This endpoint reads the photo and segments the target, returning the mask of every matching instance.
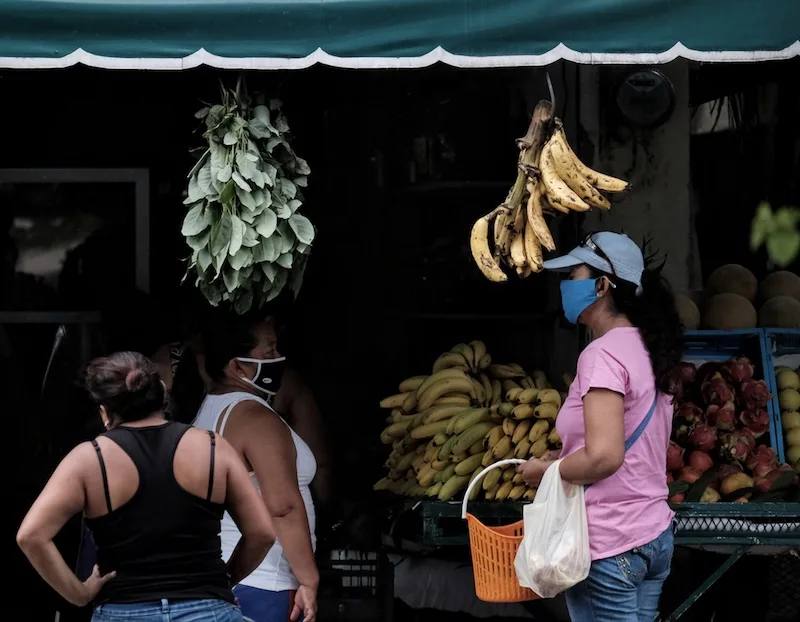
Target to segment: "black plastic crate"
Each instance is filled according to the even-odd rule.
[[[334,621],[361,622],[393,621],[394,575],[392,564],[383,553],[358,551],[339,549],[330,552],[325,560],[317,560],[320,574],[320,585],[318,603],[318,619],[325,622]]]

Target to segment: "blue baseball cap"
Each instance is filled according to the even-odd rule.
[[[566,271],[583,264],[641,287],[641,281],[644,270],[644,260],[641,248],[626,235],[610,232],[599,232],[591,234],[578,246],[565,255],[544,262],[544,269],[552,271]]]

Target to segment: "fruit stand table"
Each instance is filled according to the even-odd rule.
[[[800,503],[686,503],[676,507],[676,527],[675,544],[720,552],[728,555],[724,562],[677,608],[662,622],[671,622],[678,619],[721,577],[742,557],[749,554],[765,554],[774,555],[781,552],[796,551],[800,548]],[[785,584],[797,590],[797,581],[789,578]]]

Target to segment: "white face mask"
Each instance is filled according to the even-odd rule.
[[[245,378],[241,378],[246,382],[259,391],[267,395],[268,403],[276,395],[280,387],[284,371],[286,358],[282,357],[271,359],[258,359],[242,357],[237,357],[237,361],[245,363],[251,363],[257,365],[255,376],[251,379]]]

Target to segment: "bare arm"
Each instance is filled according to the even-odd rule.
[[[585,442],[584,448],[568,456],[561,462],[560,471],[563,479],[574,484],[589,484],[610,477],[623,465],[625,450],[624,411],[623,395],[607,389],[591,389],[583,399],[584,410]]]
[[[287,370],[284,381],[284,389],[289,392],[288,399],[288,414],[294,430],[309,446],[317,462],[317,472],[312,484],[314,495],[321,505],[327,505],[330,501],[333,494],[330,453],[324,434],[324,426],[321,413],[317,403],[310,389],[295,372]]]
[[[296,467],[296,452],[289,429],[279,418],[257,403],[245,402],[238,407],[236,426],[245,458],[251,465],[259,482],[263,499],[272,521],[276,536],[280,542],[293,573],[301,585],[316,589],[320,580],[314,557],[305,505],[299,490]]]
[[[254,571],[262,561],[275,541],[274,532],[264,502],[254,486],[246,469],[239,456],[227,441],[217,435],[217,456],[227,469],[226,484],[226,500],[229,512],[242,535],[227,564],[231,584],[235,585]]]
[[[86,583],[81,582],[68,566],[52,540],[70,518],[85,508],[85,489],[82,465],[94,457],[94,451],[89,443],[83,443],[71,451],[59,465],[24,519],[17,534],[17,543],[41,577],[66,600],[75,606],[83,606],[92,601],[104,583],[115,576],[113,572],[101,578],[96,572]]]

